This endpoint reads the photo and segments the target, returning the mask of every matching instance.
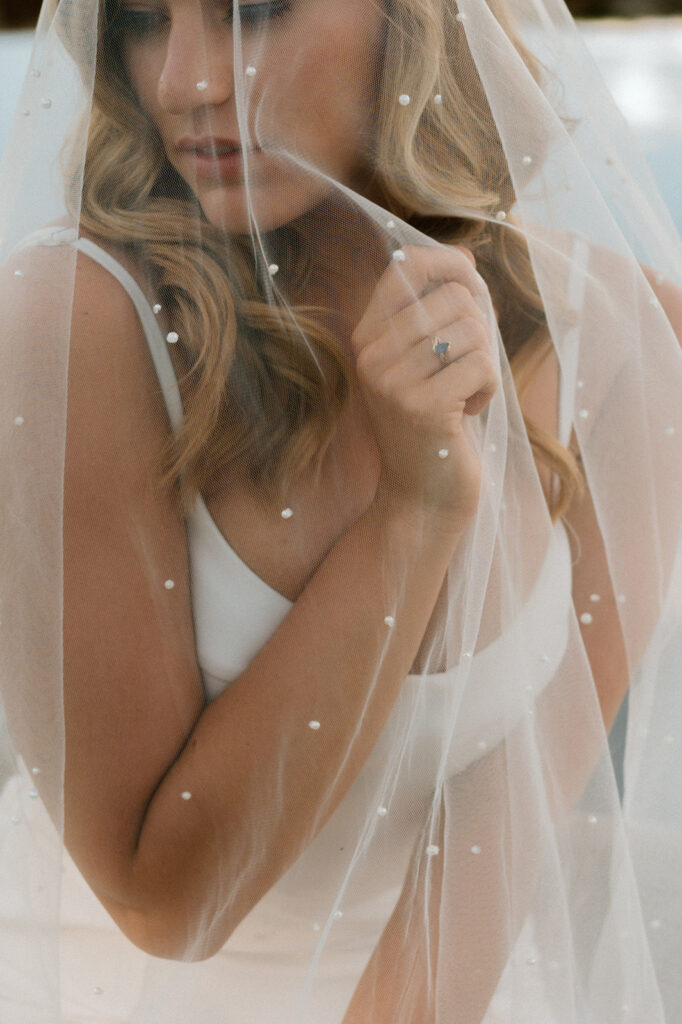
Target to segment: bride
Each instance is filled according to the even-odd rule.
[[[196,1014],[203,1024],[446,1024],[674,1020],[682,995],[674,967],[682,917],[680,807],[668,790],[679,762],[681,701],[671,681],[680,662],[679,542],[682,501],[678,430],[682,321],[678,243],[618,134],[598,140],[606,97],[568,61],[585,59],[563,8],[550,2],[513,11],[499,0],[343,0],[65,0],[47,3],[4,177],[3,359],[2,690],[16,764],[2,796],[2,1021],[181,1022]],[[630,689],[626,803],[620,807],[605,737]],[[30,195],[54,196],[34,212]]]

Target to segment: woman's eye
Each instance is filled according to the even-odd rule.
[[[120,24],[124,34],[140,39],[154,34],[162,29],[167,19],[161,12],[130,9],[123,9],[120,15]]]
[[[120,13],[120,25],[123,33],[134,38],[141,39],[154,34],[162,30],[169,19],[167,15],[159,11],[125,8]],[[245,28],[249,28],[285,15],[291,9],[291,0],[268,0],[268,2],[250,3],[242,3],[238,5],[240,23]],[[233,19],[233,4],[228,1],[226,17],[231,23]]]
[[[242,3],[238,6],[240,23],[246,27],[253,26],[282,16],[290,10],[291,6],[290,0],[270,0],[270,2],[258,3]],[[233,17],[231,11],[229,17]]]

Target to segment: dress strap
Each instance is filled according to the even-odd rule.
[[[132,300],[141,322],[162,391],[173,431],[177,432],[183,419],[183,407],[175,373],[166,344],[155,315],[141,288],[130,274],[111,254],[87,239],[79,238],[74,244],[75,248],[96,262],[115,277]]]
[[[184,414],[181,398],[175,373],[165,340],[159,326],[156,316],[142,290],[129,272],[109,253],[88,239],[78,238],[73,228],[52,227],[40,229],[22,240],[15,251],[33,247],[50,247],[71,246],[96,262],[119,282],[132,301],[143,329],[165,402],[172,428],[175,433],[179,430]]]

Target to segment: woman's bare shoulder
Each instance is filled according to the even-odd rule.
[[[168,427],[144,333],[132,300],[116,277],[70,243],[57,244],[50,233],[43,232],[16,247],[0,270],[0,347],[25,380],[33,373],[38,378],[49,364],[56,384],[68,377],[69,402],[79,393],[88,395],[93,405],[91,416],[94,423],[109,400],[120,402],[121,417],[131,413],[130,403],[137,401],[136,415],[145,428],[145,433],[156,432],[157,440],[167,436]],[[108,430],[115,433],[115,424],[109,423]]]
[[[151,357],[146,336],[131,296],[118,278],[94,259],[71,244],[38,243],[18,247],[0,272],[0,300],[4,314],[4,326],[0,328],[11,343],[14,335],[25,344],[33,335],[42,346],[49,345],[53,366],[67,365],[70,401],[78,391],[87,392],[93,404],[93,416],[113,401],[120,422],[135,421],[140,429],[139,444],[159,451],[167,439],[170,425]],[[106,249],[133,277],[139,276],[124,253],[114,251]],[[116,423],[102,421],[108,435],[116,432]]]
[[[140,521],[153,535],[166,537],[166,553],[184,564],[186,539],[183,520],[171,495],[164,497],[151,486],[172,429],[144,331],[131,297],[113,274],[71,244],[38,244],[18,247],[0,271],[0,350],[20,379],[42,381],[49,369],[52,404],[63,400],[66,411],[66,434],[61,442],[66,450],[67,475],[65,483],[70,514],[81,530],[95,531],[98,522],[112,522],[121,509],[114,504],[101,520],[92,517],[92,508],[104,508],[107,493],[125,495],[127,503],[138,503]]]
[[[528,421],[553,438],[558,439],[559,400],[560,390],[559,384],[560,372],[559,361],[548,331],[541,329],[529,341],[533,351],[524,372],[524,382],[519,399],[522,411]],[[549,500],[553,488],[551,468],[542,460],[536,458],[536,464],[544,492]]]
[[[549,333],[546,329],[540,329],[528,342],[534,350],[524,374],[525,381],[520,402],[524,414],[544,431],[556,436],[558,428],[559,380],[559,361]]]
[[[0,270],[0,294],[5,312],[13,322],[22,321],[24,329],[49,327],[53,338],[73,325],[77,330],[83,318],[97,322],[101,334],[127,333],[137,318],[133,303],[119,281],[107,270],[71,244],[43,243],[38,239],[18,246]]]

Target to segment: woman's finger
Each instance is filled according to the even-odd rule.
[[[479,321],[472,318],[466,318],[453,324],[436,334],[426,337],[406,351],[399,362],[401,371],[409,381],[425,380],[441,372],[450,365],[476,349],[486,350],[486,329]],[[442,355],[434,349],[436,345],[441,346]]]
[[[424,396],[435,410],[455,410],[459,404],[464,403],[464,412],[469,415],[475,415],[481,412],[490,401],[496,392],[499,381],[494,361],[490,353],[480,348],[475,348],[443,368],[422,384]]]
[[[466,247],[461,245],[455,245],[450,247],[462,253],[471,263],[475,270],[476,267],[476,260],[474,255],[472,251]]]
[[[416,343],[424,336],[446,328],[451,323],[463,318],[471,318],[480,320],[482,324],[487,324],[488,320],[485,312],[477,303],[467,288],[457,282],[447,282],[442,284],[418,302],[413,303],[394,316],[391,321],[391,327],[394,333],[402,335],[411,343]]]
[[[486,347],[490,344],[488,320],[478,307],[468,291],[459,284],[451,282],[431,294],[420,304],[408,307],[394,317],[383,334],[376,338],[361,351],[361,358],[365,365],[380,373],[391,364],[402,359],[410,348],[422,345],[425,339],[437,336],[446,338],[452,343],[463,337],[471,338],[472,342]]]
[[[408,307],[425,303],[447,283],[457,283],[475,297],[487,294],[485,285],[467,256],[461,250],[446,246],[407,246],[402,250],[397,250],[390,265],[381,277],[353,337],[353,341],[357,351],[361,351],[364,346],[386,330],[386,324]]]
[[[453,341],[448,355],[452,360],[445,367],[434,352],[429,339],[408,351],[400,361],[389,365],[372,379],[373,389],[385,399],[399,403],[409,394],[417,399],[417,404],[411,404],[412,412],[426,419],[442,418],[456,412],[474,414],[488,404],[497,387],[497,375],[492,357],[478,345],[473,345],[464,329],[460,338]]]

